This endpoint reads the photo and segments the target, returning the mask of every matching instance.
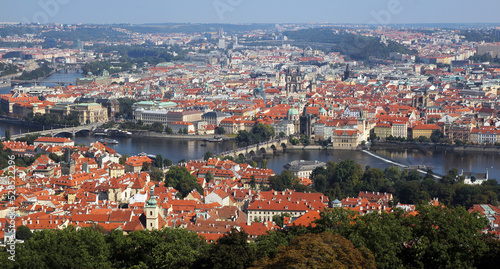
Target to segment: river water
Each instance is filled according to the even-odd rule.
[[[414,150],[392,150],[374,150],[377,155],[383,156],[403,165],[425,165],[429,167],[437,174],[443,175],[453,168],[478,173],[484,173],[488,170],[490,178],[500,179],[500,154],[488,153],[467,153],[439,151],[425,152]],[[182,159],[201,159],[206,151],[210,151],[216,153],[237,148],[232,141],[219,142],[219,143],[160,138],[114,138],[120,144],[110,146],[120,154],[134,155],[142,152],[155,155],[159,154],[175,163]],[[283,166],[292,160],[313,160],[338,162],[345,159],[352,159],[364,167],[369,166],[384,169],[394,165],[362,151],[342,150],[294,150],[268,157],[268,168],[272,169],[276,174],[284,170]],[[99,139],[95,137],[76,137],[74,143],[88,145]]]
[[[403,165],[422,165],[431,166],[435,173],[443,175],[453,168],[480,173],[488,171],[490,178],[500,179],[500,153],[483,153],[479,152],[467,153],[439,151],[425,152],[417,150],[391,150],[376,150],[376,154],[383,156]],[[221,152],[235,148],[234,142],[230,141],[215,143],[209,142],[159,138],[112,138],[119,141],[119,145],[110,145],[120,154],[135,155],[142,152],[155,155],[160,154],[176,163],[181,160],[198,159],[202,157],[206,151]],[[268,158],[268,167],[277,173],[281,173],[285,164],[291,161],[302,159],[307,160],[332,161],[337,162],[348,158],[352,159],[364,167],[368,165],[372,167],[377,167],[384,169],[393,165],[361,151],[339,150],[322,151],[318,150],[301,151],[291,151]],[[36,130],[29,128],[0,122],[0,136],[4,136],[5,130],[9,129],[12,135]],[[75,81],[82,74],[76,73],[56,73],[50,77],[48,81]],[[92,137],[76,137],[74,143],[88,145],[99,139]],[[0,94],[9,93],[11,88],[0,89]],[[41,83],[47,86],[58,86],[53,83]]]
[[[52,75],[48,78],[44,80],[48,82],[39,83],[41,85],[49,87],[53,87],[60,86],[56,83],[50,83],[50,81],[75,81],[71,84],[76,85],[76,79],[82,77],[81,73],[72,71],[67,73],[63,72],[59,72]],[[4,137],[7,129],[9,130],[11,135],[14,135],[33,131],[37,131],[40,129],[14,124],[0,122],[0,137]],[[9,87],[0,89],[0,94],[9,94],[14,87]],[[24,84],[23,87],[28,87],[33,85],[30,83],[28,84]]]

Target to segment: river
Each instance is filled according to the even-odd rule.
[[[43,80],[48,82],[39,83],[41,85],[49,87],[53,87],[60,86],[56,83],[50,83],[50,81],[75,81],[71,84],[76,85],[76,79],[82,77],[82,74],[78,72],[70,72],[66,73],[62,71],[62,72],[55,73],[48,78]],[[10,134],[13,135],[40,130],[40,129],[22,126],[23,125],[9,124],[11,123],[0,122],[0,137],[5,136],[5,132],[7,129],[10,130]],[[14,87],[9,87],[0,89],[0,94],[9,94]],[[24,84],[23,87],[28,87],[32,85],[31,83],[27,84]]]
[[[500,179],[500,158],[500,154],[489,153],[451,152],[441,151],[423,152],[416,150],[392,150],[374,150],[377,155],[383,156],[403,165],[425,165],[431,167],[435,173],[443,175],[453,168],[478,173],[485,173],[487,168],[490,178]],[[206,151],[210,151],[215,153],[235,149],[233,141],[227,141],[219,143],[160,138],[114,138],[119,144],[110,146],[120,154],[134,155],[142,152],[155,155],[159,154],[175,163],[182,159],[201,159]],[[285,164],[291,161],[300,159],[338,162],[345,159],[352,159],[364,167],[369,166],[384,169],[394,165],[362,151],[342,150],[295,150],[279,154],[268,158],[268,167],[277,173],[281,173]],[[95,137],[75,137],[75,143],[89,145],[99,139]]]
[[[38,84],[40,85],[50,87],[55,87],[60,85],[56,83],[52,83],[49,81],[75,81],[71,84],[75,85],[76,83],[76,79],[82,77],[82,75],[80,72],[70,71],[66,74],[63,70],[59,72],[55,73],[46,79],[43,80],[48,82],[45,82]],[[12,87],[8,87],[6,88],[1,88],[0,90],[0,94],[8,94],[14,88]],[[32,82],[27,84],[23,84],[22,86],[25,87],[32,86]]]
[[[424,152],[417,150],[378,150],[374,152],[404,165],[424,165],[431,166],[433,171],[438,174],[446,174],[451,168],[478,173],[485,173],[487,168],[490,178],[500,179],[500,154],[495,153],[465,152],[434,151]],[[200,159],[207,150],[216,153],[236,148],[234,142],[228,141],[218,143],[159,138],[113,138],[119,141],[119,145],[110,145],[120,154],[135,155],[142,152],[155,155],[160,154],[164,157],[176,162],[183,159]],[[281,173],[285,164],[291,161],[301,159],[307,160],[332,161],[337,162],[348,158],[352,159],[364,167],[368,165],[372,167],[377,167],[384,169],[393,165],[361,151],[338,150],[321,151],[317,150],[301,151],[291,151],[268,158],[268,167],[277,173]],[[0,122],[0,136],[4,135],[6,129],[10,129],[11,135],[36,130],[31,128]],[[76,78],[81,77],[81,73],[56,73],[46,80],[53,81],[76,81]],[[74,143],[88,145],[99,139],[92,137],[76,137]],[[0,89],[0,93],[10,93],[10,88]],[[58,86],[53,83],[41,83],[47,86]]]

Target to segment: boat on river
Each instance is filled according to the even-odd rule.
[[[223,140],[223,138],[222,137],[218,137],[214,136],[213,138],[209,138],[204,140],[204,141],[209,142],[222,142]]]
[[[104,144],[118,144],[120,143],[116,140],[108,138],[104,138],[97,141]]]

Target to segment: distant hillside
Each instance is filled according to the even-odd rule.
[[[153,24],[131,25],[121,25],[121,27],[134,32],[145,33],[184,33],[188,34],[197,33],[216,32],[223,28],[224,33],[232,34],[236,33],[256,30],[260,29],[263,30],[267,30],[274,29],[274,24],[194,24],[172,23],[163,23],[161,24]]]
[[[87,41],[99,40],[112,41],[118,41],[127,37],[127,35],[123,33],[119,32],[115,30],[110,27],[98,26],[93,27],[82,27],[70,30],[60,31],[51,31],[43,32],[41,35],[42,38],[49,39],[68,41],[74,41],[78,40]]]
[[[397,52],[410,55],[417,54],[417,52],[409,49],[403,45],[392,41],[387,41],[387,44],[381,43],[379,38],[362,36],[346,33],[334,33],[331,29],[323,28],[314,28],[295,31],[289,31],[284,33],[289,39],[293,40],[292,44],[296,43],[305,42],[311,43],[311,45],[320,44],[325,48],[325,45],[329,45],[330,50],[339,52],[355,60],[366,60],[371,56],[379,58],[387,58],[391,52]]]

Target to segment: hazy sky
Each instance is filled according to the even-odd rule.
[[[7,22],[33,22],[44,23],[48,22],[69,23],[131,23],[135,24],[146,23],[178,22],[207,23],[307,23],[311,22],[350,23],[375,23],[381,25],[396,23],[473,23],[477,22],[496,23],[500,22],[500,1],[496,0],[340,0],[178,0],[174,1],[168,0],[1,0],[0,21]]]

